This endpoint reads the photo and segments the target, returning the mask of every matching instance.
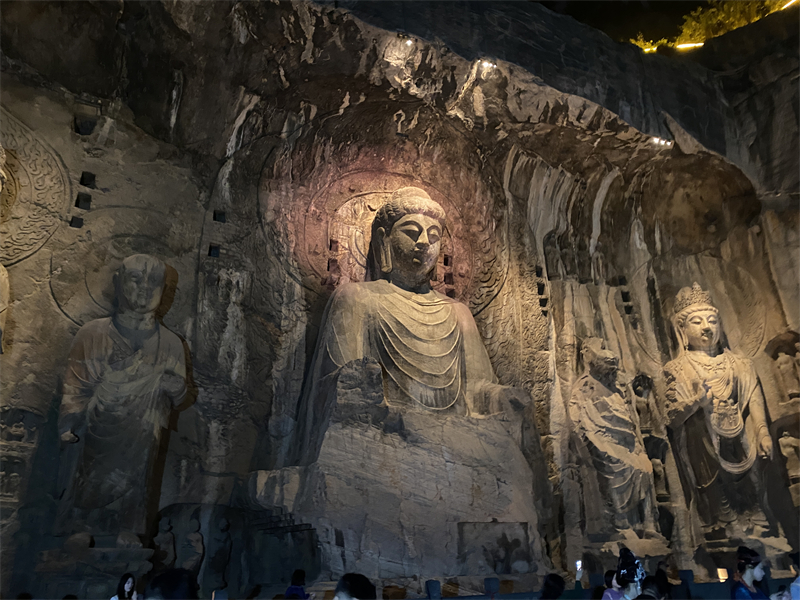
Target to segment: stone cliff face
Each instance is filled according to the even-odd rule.
[[[4,415],[34,414],[39,463],[22,467],[23,482],[9,507],[45,502],[48,489],[35,485],[58,456],[50,413],[76,326],[110,311],[109,275],[120,258],[139,251],[158,255],[177,271],[176,293],[164,323],[184,337],[191,354],[196,402],[177,419],[166,456],[159,508],[188,503],[221,504],[251,503],[292,512],[318,527],[330,577],[356,564],[375,577],[403,579],[419,575],[469,575],[503,560],[463,559],[486,531],[473,524],[501,517],[530,550],[509,574],[542,559],[565,571],[587,551],[599,571],[614,549],[584,539],[581,478],[570,449],[571,424],[566,407],[580,371],[577,347],[587,337],[603,337],[629,379],[649,380],[657,438],[666,439],[660,414],[664,391],[661,368],[678,350],[668,325],[673,296],[695,280],[717,295],[731,347],[755,359],[776,436],[788,430],[796,401],[787,397],[766,345],[798,326],[797,34],[781,14],[707,44],[698,60],[649,56],[533,4],[418,4],[354,3],[165,3],[10,3],[2,12],[4,141],[15,183],[4,188],[3,225],[24,238],[26,220],[45,212],[53,222],[39,245],[2,257],[9,271],[11,300],[4,344]],[[360,235],[386,193],[406,184],[425,188],[446,208],[450,229],[436,287],[470,306],[500,382],[529,391],[541,445],[497,452],[515,457],[507,477],[514,489],[492,491],[501,507],[480,517],[462,490],[487,495],[492,462],[467,443],[452,461],[435,456],[449,447],[442,435],[426,435],[414,442],[365,424],[353,433],[335,423],[326,437],[329,450],[310,481],[333,500],[353,489],[385,488],[397,493],[399,512],[366,500],[367,524],[339,500],[328,506],[309,490],[289,492],[297,408],[326,301],[336,286],[363,278]],[[638,538],[643,555],[664,556],[667,542],[678,566],[693,566],[701,537],[668,454],[661,453],[671,489],[661,505],[663,545]],[[457,464],[444,501],[446,547],[421,545],[419,503],[406,494],[416,465],[425,473]],[[386,462],[401,466],[379,477],[360,463],[353,478],[338,469],[345,448],[366,463],[384,446]],[[40,170],[33,155],[51,156],[46,210],[27,197]],[[777,456],[771,502],[782,507],[785,469]],[[489,430],[471,423],[477,444],[495,439]],[[96,187],[86,187],[83,171],[97,175]],[[84,121],[95,125],[88,136],[75,131]],[[382,556],[375,548],[403,536]],[[771,42],[748,47],[748,35]]]

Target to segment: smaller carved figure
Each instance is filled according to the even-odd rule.
[[[21,477],[19,473],[14,472],[7,476],[7,487],[4,494],[12,497],[16,498],[20,487]]]
[[[791,436],[788,431],[784,431],[778,443],[781,453],[784,457],[790,484],[790,491],[795,507],[800,506],[800,439]]]
[[[670,498],[669,492],[667,486],[667,481],[663,463],[659,458],[654,458],[650,460],[653,467],[654,481],[657,500],[660,502],[668,502]]]
[[[205,549],[203,537],[200,531],[200,524],[198,518],[192,518],[189,523],[189,532],[181,545],[180,552],[179,563],[181,568],[191,571],[197,575],[199,572],[205,553]]]
[[[21,422],[17,422],[5,429],[5,434],[4,439],[8,441],[19,442],[24,441],[26,434],[26,430],[24,424]]]
[[[800,396],[800,380],[798,380],[797,366],[793,357],[782,352],[778,354],[775,362],[784,385],[785,392],[789,398],[794,398]]]
[[[204,586],[214,590],[224,589],[228,586],[227,573],[231,555],[232,543],[230,532],[230,523],[225,517],[219,519],[217,531],[211,536],[209,551],[209,559],[205,578],[204,579]]]
[[[175,546],[175,537],[172,531],[172,527],[171,520],[167,517],[162,517],[159,523],[159,532],[153,539],[155,547],[155,551],[153,559],[156,571],[161,571],[169,569],[173,567],[176,559]]]
[[[569,415],[575,426],[575,434],[580,440],[577,445],[585,464],[592,466],[597,474],[597,488],[602,498],[592,497],[592,485],[584,481],[584,502],[587,520],[607,524],[613,519],[613,528],[618,531],[631,528],[652,536],[657,536],[652,464],[645,451],[636,414],[629,395],[618,387],[618,359],[605,346],[603,340],[589,337],[582,343],[582,355],[587,372],[575,383],[569,405]],[[605,514],[597,515],[600,505],[606,506]],[[587,517],[594,514],[594,520]]]

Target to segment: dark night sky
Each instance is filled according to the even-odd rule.
[[[655,41],[662,38],[674,38],[679,34],[682,17],[699,7],[708,4],[704,1],[690,0],[677,1],[671,0],[622,0],[610,1],[600,0],[596,1],[584,0],[557,0],[538,2],[548,9],[571,17],[604,32],[616,41],[625,41],[636,36],[640,30],[646,39]]]

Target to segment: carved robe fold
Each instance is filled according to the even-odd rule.
[[[80,437],[80,442],[65,448],[66,464],[62,464],[60,486],[65,492],[67,502],[78,511],[64,516],[68,521],[85,522],[91,531],[112,533],[124,530],[144,534],[150,480],[162,433],[168,424],[172,403],[161,390],[161,377],[169,371],[186,378],[184,349],[179,337],[159,324],[151,332],[127,332],[124,336],[111,317],[89,322],[78,331],[69,355],[60,414],[60,434],[71,429]]]
[[[579,439],[584,460],[598,473],[600,491],[608,496],[602,500],[618,513],[633,513],[640,502],[649,500],[647,507],[654,507],[654,489],[652,464],[646,453],[634,412],[635,408],[617,392],[611,390],[587,373],[576,382],[569,403],[569,415],[575,426],[575,432]],[[642,522],[652,527],[655,519],[653,515],[647,514]],[[587,502],[597,503],[598,498],[587,498]]]
[[[495,378],[489,358],[469,309],[464,305],[435,291],[421,295],[403,290],[384,280],[372,282],[347,284],[338,289],[330,299],[322,323],[320,337],[298,417],[304,445],[309,446],[305,462],[311,461],[329,420],[334,401],[331,388],[338,370],[349,362],[364,358],[372,358],[381,364],[384,374],[385,397],[390,405],[413,406],[436,411],[451,409],[465,413],[469,410],[473,392],[482,381],[494,382]]]

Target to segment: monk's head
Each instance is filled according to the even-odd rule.
[[[165,284],[166,266],[162,261],[155,257],[143,254],[135,254],[124,259],[120,268],[115,277],[116,296],[119,308],[124,311],[131,311],[142,314],[152,313],[156,311],[160,303]]]
[[[405,187],[395,191],[390,198],[377,212],[372,225],[372,249],[380,275],[408,289],[417,289],[421,286],[427,286],[434,271],[441,248],[441,241],[445,223],[445,214],[440,205],[433,201],[425,191],[414,187]]]

